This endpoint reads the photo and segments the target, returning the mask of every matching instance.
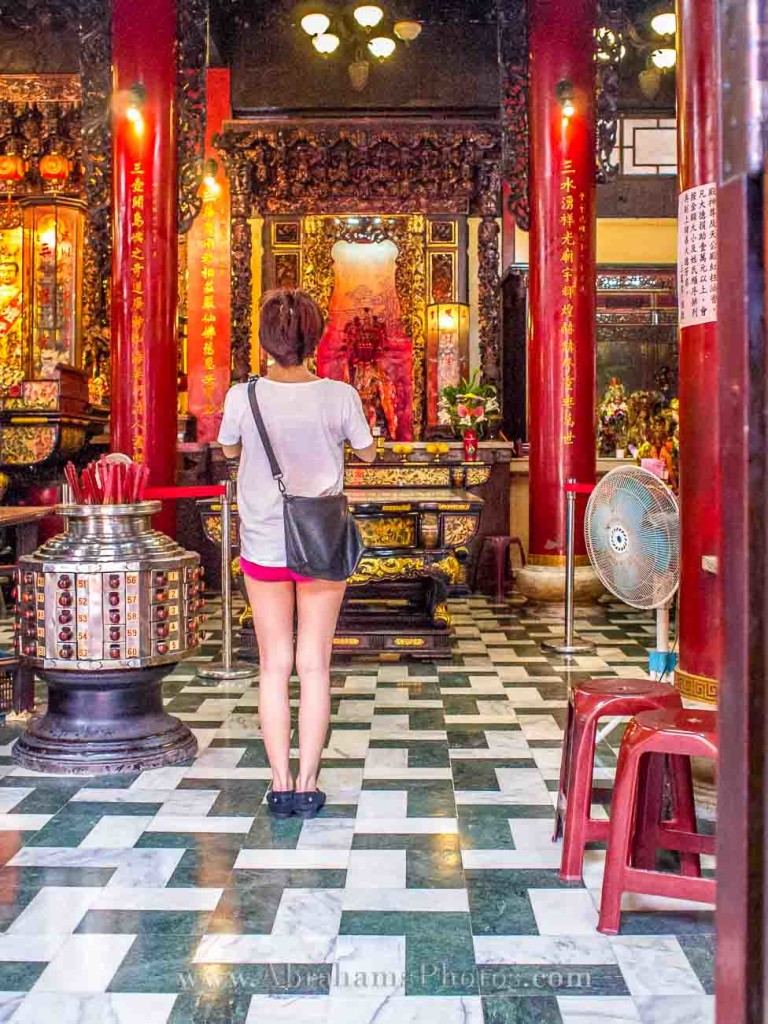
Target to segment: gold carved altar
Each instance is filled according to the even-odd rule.
[[[451,619],[446,600],[450,590],[465,582],[468,547],[478,530],[484,501],[461,488],[401,486],[397,487],[351,487],[346,492],[366,548],[346,595],[334,643],[336,651],[353,654],[383,652],[433,658],[450,656]],[[220,503],[206,500],[198,502],[206,538],[220,545],[221,538]],[[254,638],[248,615],[242,620],[241,653],[254,652]],[[235,551],[238,540],[236,525],[232,539]],[[239,563],[232,567],[239,573]]]

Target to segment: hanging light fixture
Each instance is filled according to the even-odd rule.
[[[652,30],[657,34],[661,36],[670,36],[675,34],[676,30],[676,14],[672,11],[662,11],[654,16],[650,22]]]
[[[338,48],[340,41],[339,37],[332,33],[323,33],[313,37],[312,42],[317,52],[325,56],[331,54]]]
[[[368,4],[358,6],[354,10],[353,15],[358,24],[365,29],[371,29],[375,27],[380,23],[384,16],[382,8],[377,5]]]
[[[382,60],[386,59],[392,55],[396,47],[395,41],[389,37],[383,36],[373,38],[367,45],[371,53],[376,57]]]
[[[654,50],[651,54],[650,58],[653,65],[659,69],[666,70],[675,66],[676,62],[676,49],[669,47],[665,47]]]
[[[394,34],[405,43],[409,43],[415,40],[421,34],[422,26],[419,21],[411,20],[403,20],[395,23],[393,27]]]
[[[301,20],[301,26],[304,31],[311,36],[315,36],[320,35],[326,32],[330,25],[330,20],[328,16],[321,12],[313,12],[305,15]]]

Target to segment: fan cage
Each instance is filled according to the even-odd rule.
[[[668,603],[678,589],[680,574],[680,530],[679,505],[672,491],[654,474],[640,467],[629,466],[615,468],[598,482],[588,501],[584,524],[587,553],[598,577],[607,590],[629,606],[644,610],[655,609]]]

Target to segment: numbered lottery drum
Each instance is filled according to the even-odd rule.
[[[162,681],[172,668],[198,645],[203,602],[199,556],[178,546],[172,539],[152,528],[151,518],[161,507],[158,501],[122,505],[65,505],[58,508],[65,521],[65,531],[19,561],[16,621],[18,653],[48,685],[48,704],[45,713],[33,718],[12,752],[15,762],[30,769],[64,773],[132,772],[179,762],[195,755],[197,742],[188,727],[163,709]]]

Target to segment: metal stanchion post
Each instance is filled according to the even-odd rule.
[[[575,525],[576,491],[566,489],[566,564],[565,609],[565,643],[545,642],[541,644],[542,650],[548,653],[570,656],[591,654],[597,649],[592,642],[574,636],[575,574]],[[576,484],[575,480],[571,479],[567,483]]]
[[[198,677],[220,680],[245,679],[256,675],[257,670],[253,665],[233,659],[232,638],[231,538],[233,486],[229,479],[225,484],[226,492],[221,499],[221,532],[222,536],[221,553],[222,634],[222,661],[202,665],[198,670]]]

